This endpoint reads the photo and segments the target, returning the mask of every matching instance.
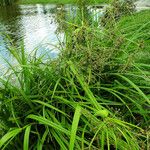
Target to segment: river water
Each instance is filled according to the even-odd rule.
[[[63,41],[64,36],[62,32],[61,31],[57,32],[58,29],[60,25],[57,20],[60,14],[65,13],[62,11],[62,7],[66,7],[71,9],[72,8],[67,6],[49,5],[43,5],[37,4],[35,5],[17,5],[4,7],[0,7],[0,73],[4,67],[4,69],[8,67],[7,60],[11,63],[15,63],[8,50],[8,48],[13,42],[13,46],[17,48],[18,50],[21,45],[24,45],[25,52],[30,55],[32,55],[34,49],[38,50],[37,51],[37,55],[46,54],[46,56],[49,56],[53,58],[57,56],[59,52],[58,48],[55,47],[58,45],[58,41]],[[12,41],[12,43],[9,42]]]
[[[5,53],[7,48],[6,41],[6,36],[3,35],[8,35],[15,45],[19,46],[21,41],[22,43],[23,41],[26,52],[29,53],[35,49],[36,47],[40,47],[39,53],[43,53],[43,49],[45,53],[46,49],[54,50],[51,44],[50,46],[50,42],[56,44],[58,40],[58,38],[62,38],[63,34],[60,33],[59,36],[56,32],[58,25],[56,21],[55,22],[55,18],[57,14],[55,10],[58,10],[57,6],[53,5],[42,5],[38,4],[36,5],[27,5],[11,6],[2,8],[1,6],[0,11],[0,51],[1,55],[6,55]],[[55,49],[55,51],[51,51],[51,55],[54,57],[58,53]]]
[[[136,6],[138,11],[146,9],[150,9],[150,0],[139,0],[135,2]]]

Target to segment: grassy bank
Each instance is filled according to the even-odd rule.
[[[77,0],[21,0],[17,3],[22,4],[38,4],[36,3],[44,4],[48,3],[53,4],[76,4]],[[96,4],[109,2],[106,0],[89,0],[90,5],[91,4]]]
[[[129,39],[131,39],[132,40],[124,43],[129,45],[127,46],[123,45],[123,49],[125,47],[128,52],[130,51],[132,54],[134,51],[134,56],[133,56],[136,62],[140,63],[149,64],[150,60],[150,37],[150,20],[150,10],[144,10],[131,16],[126,16],[122,17],[120,21],[117,23],[117,27],[122,35],[128,40]],[[137,47],[136,51],[135,52],[135,47]]]
[[[88,14],[84,14],[82,8],[77,17],[62,21],[65,27],[65,46],[60,46],[60,53],[58,59],[49,60],[45,62],[42,61],[43,56],[37,58],[36,53],[29,57],[26,53],[23,45],[18,49],[11,44],[8,50],[18,63],[15,67],[9,63],[9,77],[0,79],[0,149],[8,149],[17,150],[22,149],[26,150],[33,149],[44,150],[48,149],[57,150],[106,150],[114,149],[119,150],[134,150],[149,149],[149,143],[150,133],[149,129],[150,119],[149,115],[150,97],[150,63],[137,59],[136,54],[141,53],[144,55],[147,50],[145,46],[149,45],[147,34],[149,35],[149,10],[128,16],[125,16],[116,22],[112,29],[105,26],[101,29],[92,19]],[[142,20],[136,18],[144,18]],[[134,34],[130,34],[131,30]]]

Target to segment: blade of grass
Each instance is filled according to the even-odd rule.
[[[18,129],[12,129],[14,130],[10,131],[3,136],[0,140],[0,148],[2,148],[2,147],[8,140],[12,138],[12,139],[23,130],[20,128],[16,128]],[[10,140],[9,142],[11,142]]]
[[[64,115],[70,117],[68,115],[59,109],[47,103],[37,100],[33,100],[33,102],[38,103],[42,105],[52,109],[58,112],[59,112]]]
[[[84,90],[88,96],[91,102],[92,104],[93,102],[94,107],[98,109],[98,110],[103,108],[97,101],[93,94],[84,80],[82,76],[78,74],[77,70],[76,70],[74,65],[70,60],[68,63],[72,72],[73,72],[76,77]]]
[[[139,95],[141,95],[145,100],[146,101],[147,101],[149,105],[150,103],[150,101],[148,97],[144,94],[142,90],[140,90],[140,88],[129,79],[124,76],[118,74],[119,78],[120,77],[129,83],[132,87],[138,91]]]
[[[76,134],[77,130],[80,117],[81,113],[81,107],[78,105],[77,105],[73,119],[71,130],[71,134],[70,141],[69,150],[74,150],[75,141],[76,137]]]
[[[42,138],[39,143],[37,150],[42,150],[42,149],[44,142],[45,141],[48,134],[48,128],[46,128],[46,129],[42,137]]]
[[[30,114],[32,115],[28,115],[27,118],[28,118],[38,121],[38,122],[43,124],[46,125],[50,126],[55,129],[60,131],[68,135],[70,135],[70,131],[69,131],[61,126],[49,120],[44,118],[45,117],[34,115]]]
[[[31,125],[29,125],[25,130],[24,138],[23,149],[24,150],[29,150],[29,138],[31,127]]]

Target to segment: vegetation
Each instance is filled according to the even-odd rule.
[[[137,42],[135,43],[130,43],[130,46],[128,47],[128,51],[131,51],[136,43],[138,44],[139,48],[134,54],[135,60],[135,61],[146,64],[149,64],[150,60],[150,50],[149,52],[150,46],[150,41],[149,37],[150,33],[149,29],[150,27],[150,22],[148,21],[150,18],[150,12],[149,10],[145,10],[132,16],[126,16],[121,19],[118,25],[118,28],[122,28],[121,32],[124,33],[127,38],[132,38],[136,37],[135,41]],[[134,32],[135,30],[138,31],[138,34]],[[127,26],[128,24],[129,26],[129,27]]]
[[[134,150],[149,149],[149,143],[150,133],[149,128],[150,120],[149,116],[150,98],[150,67],[149,60],[144,58],[149,53],[148,49],[150,46],[149,37],[150,33],[149,29],[150,25],[149,18],[150,11],[149,10],[124,16],[120,19],[115,21],[112,28],[106,26],[100,27],[98,23],[93,20],[85,10],[85,7],[79,6],[79,11],[77,16],[67,16],[68,20],[61,20],[64,26],[65,38],[65,46],[61,45],[59,58],[45,61],[43,62],[43,56],[37,58],[35,50],[34,55],[27,57],[22,43],[19,49],[11,44],[8,49],[17,62],[16,66],[13,66],[8,62],[11,71],[7,78],[0,78],[1,85],[0,90],[0,149],[12,150],[21,149],[27,150],[29,149],[48,150],[46,149],[61,150],[84,150],[88,149],[93,150],[105,149],[128,150]]]
[[[110,7],[108,7],[107,6],[106,11],[104,15],[101,20],[101,25],[109,27],[109,26],[112,27],[116,22],[118,20],[123,16],[126,15],[130,15],[135,11],[135,7],[134,0],[124,1],[116,0],[112,0],[111,4],[110,2]]]
[[[16,0],[0,0],[0,6],[3,5],[10,5],[16,2]]]
[[[30,4],[45,3],[49,3],[56,4],[54,3],[59,4],[70,4],[74,3],[75,4],[77,0],[20,0],[19,3],[24,4]],[[93,4],[92,3],[94,4],[97,3],[105,3],[109,1],[110,0],[86,0],[90,2],[89,3]]]

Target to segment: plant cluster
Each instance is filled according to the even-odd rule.
[[[55,59],[43,62],[43,56],[37,58],[36,53],[29,58],[25,53],[24,47],[22,43],[18,54],[18,50],[12,44],[8,50],[17,61],[16,66],[12,66],[12,64],[8,62],[11,72],[6,79],[2,78],[0,80],[1,85],[0,90],[0,148],[8,150],[16,150],[22,149],[27,150],[31,149],[46,150],[52,149],[53,150],[100,150],[98,149],[134,150],[149,149],[149,139],[150,137],[149,128],[150,84],[150,64],[134,57],[135,53],[141,54],[139,40],[148,40],[145,32],[150,24],[147,21],[149,15],[144,19],[140,26],[141,31],[136,29],[139,24],[135,24],[131,21],[124,28],[121,24],[129,19],[130,16],[124,18],[117,23],[113,29],[105,28],[101,29],[93,23],[89,23],[88,19],[91,18],[82,13],[79,18],[77,17],[72,19],[67,23],[67,27],[65,31],[65,46],[61,47],[60,56]],[[130,35],[129,31],[132,28],[136,34]],[[131,16],[135,18],[141,15],[140,13]],[[141,33],[145,33],[144,36],[140,37]],[[149,14],[149,10],[143,14]]]
[[[112,2],[111,2],[109,7],[107,7],[103,16],[101,19],[101,25],[104,26],[110,26],[110,27],[115,24],[115,22],[119,20],[122,16],[126,15],[131,14],[135,11],[135,7],[134,0],[112,0]]]

